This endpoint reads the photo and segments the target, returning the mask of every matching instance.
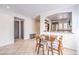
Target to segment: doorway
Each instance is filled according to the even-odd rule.
[[[15,43],[17,40],[24,39],[24,20],[16,17],[14,19],[14,39]]]
[[[14,21],[14,37],[15,39],[19,39],[19,21]]]

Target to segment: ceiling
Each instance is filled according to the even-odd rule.
[[[0,8],[4,9],[8,9],[7,8],[11,10],[15,12],[20,13],[26,16],[33,17],[34,17],[41,14],[42,13],[50,11],[61,8],[68,7],[72,6],[74,4],[0,4]],[[7,5],[9,7],[6,8]]]
[[[48,16],[47,18],[53,21],[57,21],[55,20],[60,21],[65,20],[66,21],[70,20],[72,16],[72,12],[62,12],[64,13],[59,13],[52,15]]]

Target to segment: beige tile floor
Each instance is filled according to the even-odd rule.
[[[34,49],[35,45],[35,41],[32,39],[22,40],[18,39],[17,42],[16,42],[13,44],[8,45],[3,47],[0,47],[0,55],[37,55]],[[76,53],[76,51],[74,50],[69,49],[65,48],[64,51],[64,55],[75,55]],[[40,54],[41,56],[42,52],[40,49]],[[45,56],[47,53],[47,51],[45,51]]]

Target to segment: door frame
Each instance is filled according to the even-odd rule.
[[[14,22],[17,21],[19,21],[19,38],[17,39],[24,39],[24,19],[18,17],[14,17]],[[21,27],[21,21],[23,21],[23,27]],[[23,28],[22,32],[23,30],[23,37],[21,36],[22,34],[21,29]],[[14,40],[15,38],[15,30],[14,31]],[[13,28],[15,29],[15,27]]]

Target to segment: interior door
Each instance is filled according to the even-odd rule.
[[[25,38],[24,37],[24,21],[21,21],[21,39]]]
[[[15,39],[19,39],[19,21],[14,21],[14,37]]]

